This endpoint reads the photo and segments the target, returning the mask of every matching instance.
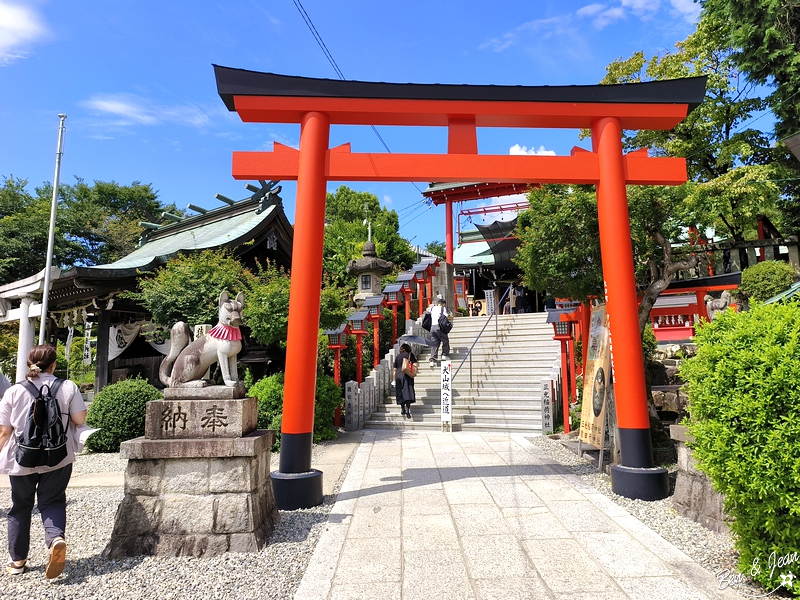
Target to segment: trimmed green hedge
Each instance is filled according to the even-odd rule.
[[[688,386],[690,420],[688,429],[694,437],[693,449],[698,468],[708,474],[717,490],[725,496],[725,508],[732,519],[730,523],[740,555],[739,568],[747,576],[752,576],[769,591],[781,585],[780,574],[800,573],[800,406],[800,305],[795,303],[766,305],[755,303],[748,312],[724,311],[712,322],[699,327],[696,336],[697,356],[683,363],[679,373]],[[795,558],[793,564],[771,568],[779,558],[788,555]],[[800,597],[800,584],[788,590]]]
[[[258,428],[274,429],[276,433],[276,443],[273,449],[279,448],[283,405],[284,373],[278,373],[261,379],[248,389],[248,396],[258,398]],[[315,400],[313,442],[317,443],[324,440],[336,439],[337,435],[333,423],[335,408],[341,405],[342,395],[340,386],[336,384],[332,377],[325,375],[317,375]]]
[[[790,287],[793,283],[794,271],[791,265],[786,262],[774,261],[764,261],[747,268],[742,271],[740,284],[738,288],[739,293],[750,300],[763,301],[776,295]]]
[[[121,442],[143,436],[145,431],[146,403],[151,400],[159,400],[163,398],[160,391],[143,379],[137,378],[123,380],[105,387],[99,392],[89,407],[86,423],[91,427],[101,429],[88,438],[85,446],[91,450],[101,452],[118,452]]]

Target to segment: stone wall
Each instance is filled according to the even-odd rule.
[[[274,440],[274,431],[258,430],[238,439],[225,438],[210,440],[149,440],[141,438],[122,443],[121,456],[128,459],[125,475],[125,496],[118,509],[111,540],[104,554],[110,558],[144,555],[169,556],[212,556],[227,552],[257,552],[266,544],[279,518],[269,474],[270,448]]]
[[[726,524],[727,517],[723,508],[723,496],[714,490],[711,480],[703,473],[696,468],[691,449],[686,444],[691,442],[691,438],[685,426],[673,424],[670,428],[670,436],[677,442],[678,464],[678,469],[673,501],[674,507],[678,513],[697,522],[714,531],[721,532],[729,530]]]

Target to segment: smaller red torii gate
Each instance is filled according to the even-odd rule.
[[[271,474],[278,508],[289,509],[314,506],[322,503],[322,472],[311,468],[318,322],[320,295],[309,293],[320,286],[327,181],[382,181],[548,183],[595,184],[597,192],[599,229],[611,338],[622,464],[612,466],[612,489],[630,498],[659,499],[668,495],[667,471],[653,464],[628,211],[626,185],[677,185],[686,181],[685,158],[649,158],[646,149],[624,154],[621,139],[623,129],[671,129],[704,99],[706,77],[610,86],[524,86],[396,84],[302,78],[214,66],[218,91],[229,110],[236,111],[244,122],[298,123],[301,127],[299,151],[275,142],[273,152],[233,152],[233,177],[244,180],[298,180],[289,311],[280,468]],[[448,135],[448,154],[353,153],[348,143],[329,150],[330,125],[446,126]],[[575,147],[570,156],[478,155],[477,127],[564,128],[592,130],[592,151]]]

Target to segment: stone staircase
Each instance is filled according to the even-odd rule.
[[[487,321],[487,317],[456,317],[450,336],[452,370],[454,374],[452,405],[452,431],[541,432],[541,380],[549,376],[560,355],[560,343],[553,340],[553,326],[546,323],[547,313],[526,313],[513,315],[500,315],[496,327],[493,319],[473,349],[471,358],[458,370],[470,347]],[[412,420],[403,418],[393,396],[385,399],[372,414],[364,427],[371,429],[441,430],[440,393],[440,369],[429,367],[430,349],[424,347],[419,357],[420,371],[415,380],[416,403],[412,405]]]

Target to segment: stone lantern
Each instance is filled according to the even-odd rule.
[[[354,275],[357,279],[357,292],[354,297],[357,306],[361,306],[367,297],[378,295],[382,293],[381,277],[392,271],[393,263],[377,257],[374,243],[370,240],[364,243],[362,258],[350,261],[346,268],[347,275]]]

